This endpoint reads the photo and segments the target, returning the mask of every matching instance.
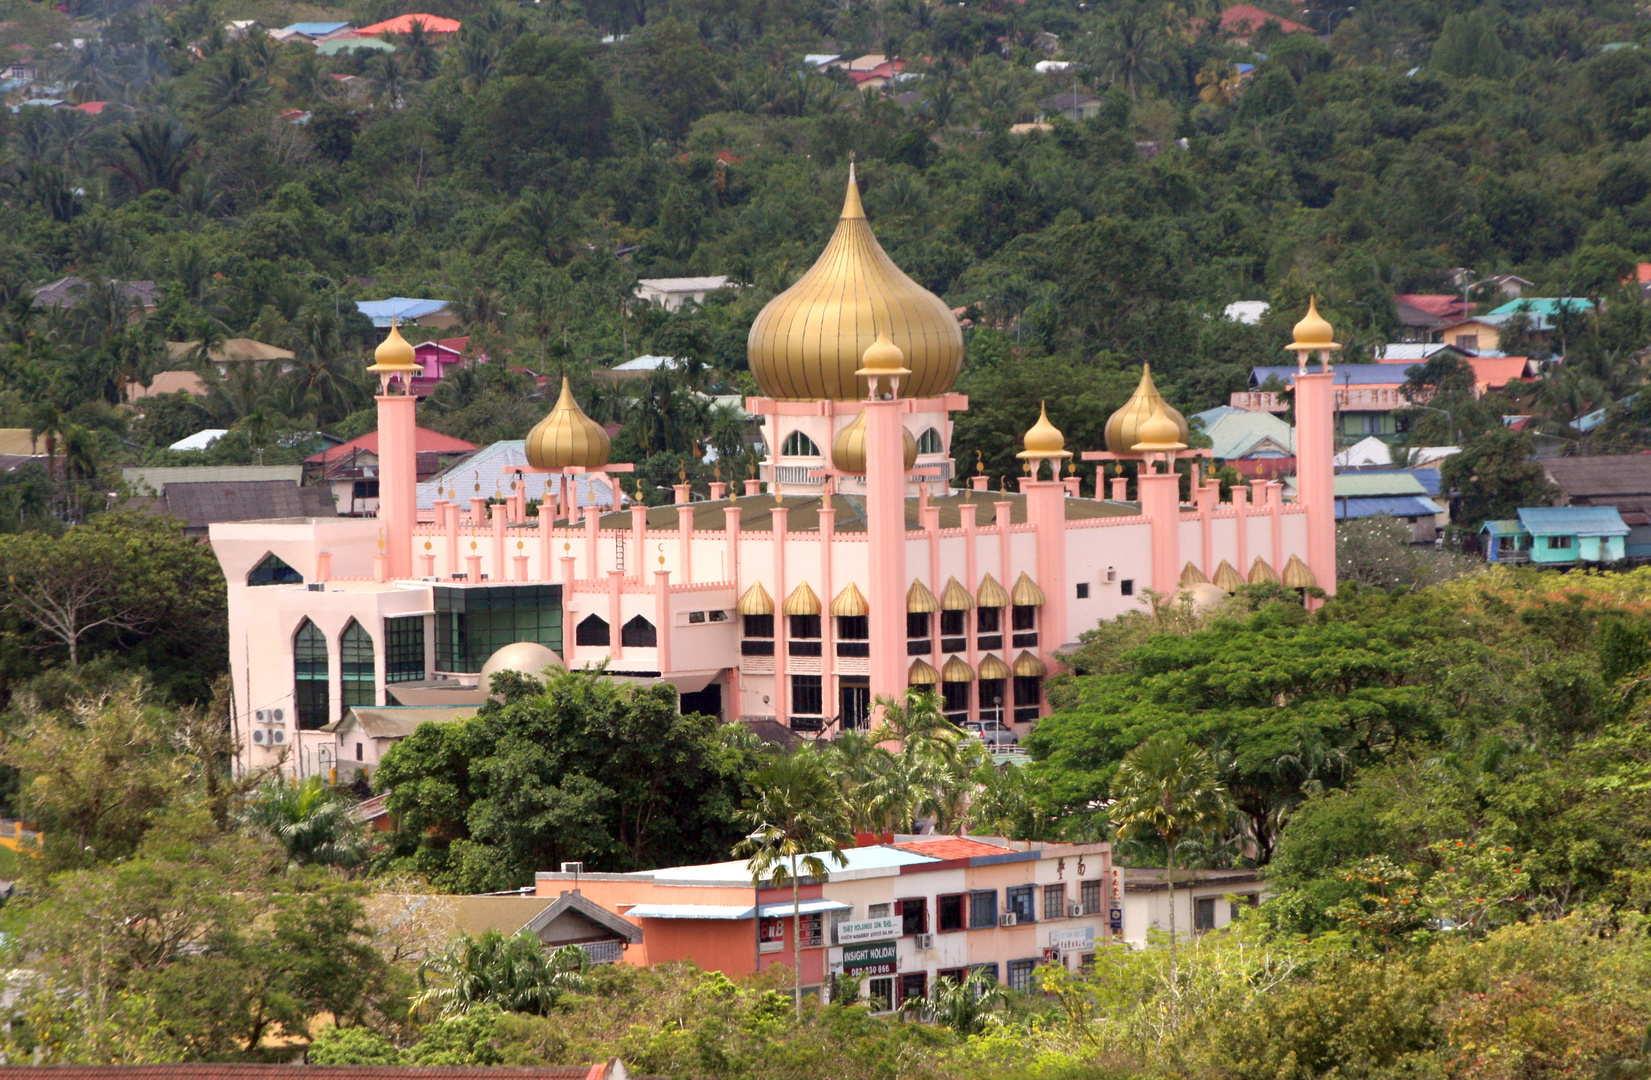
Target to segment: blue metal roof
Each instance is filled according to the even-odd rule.
[[[1332,370],[1337,386],[1358,385],[1398,385],[1404,383],[1410,366],[1419,365],[1391,364],[1347,364],[1334,366]],[[1274,365],[1252,367],[1252,383],[1259,386],[1270,377],[1276,376],[1291,386],[1298,369],[1292,365]],[[1317,370],[1316,365],[1309,368],[1310,372]]]
[[[1360,469],[1358,475],[1383,475],[1405,473],[1415,478],[1429,496],[1438,496],[1441,490],[1440,470],[1433,468],[1418,468],[1414,469]]]
[[[1481,531],[1495,537],[1514,537],[1528,534],[1518,520],[1498,520],[1484,522]]]
[[[323,36],[351,26],[350,22],[297,22],[281,29],[285,33],[295,33],[307,36]]]
[[[372,321],[375,327],[390,327],[393,319],[407,322],[443,310],[449,302],[441,300],[395,297],[379,301],[356,301],[358,310]]]
[[[1537,535],[1567,535],[1585,537],[1627,536],[1630,531],[1615,507],[1572,507],[1550,507],[1520,508],[1517,512],[1521,524],[1531,533]]]
[[[1606,406],[1584,415],[1580,417],[1572,423],[1573,427],[1581,432],[1587,433],[1592,431],[1604,421],[1607,411],[1612,406]],[[1619,404],[1626,408],[1634,403],[1638,397],[1638,393],[1628,395],[1615,404]]]
[[[1355,519],[1385,515],[1400,518],[1431,517],[1440,512],[1438,507],[1426,499],[1416,496],[1394,496],[1384,497],[1339,498],[1335,500],[1336,520]]]

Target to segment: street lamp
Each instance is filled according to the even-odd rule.
[[[332,285],[334,292],[335,319],[340,316],[339,295],[339,287],[338,283],[326,275],[318,273],[312,272],[311,278],[323,280]]]
[[[1448,428],[1447,434],[1454,434],[1458,447],[1462,441],[1461,432],[1455,427],[1453,416],[1449,410],[1428,406],[1413,403],[1412,407],[1418,410],[1440,413],[1446,416]]]

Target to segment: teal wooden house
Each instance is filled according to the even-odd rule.
[[[1486,537],[1485,549],[1487,561],[1500,563],[1531,562],[1541,565],[1572,565],[1580,563],[1607,563],[1622,560],[1626,554],[1626,539],[1631,531],[1614,507],[1567,506],[1556,507],[1520,508],[1517,520],[1487,521],[1480,532]]]

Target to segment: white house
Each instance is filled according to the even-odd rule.
[[[1256,905],[1268,893],[1268,887],[1255,870],[1177,870],[1175,874],[1174,917],[1177,941],[1223,927],[1233,921],[1242,907]],[[1165,870],[1129,868],[1124,870],[1124,940],[1133,947],[1145,947],[1151,930],[1168,934],[1170,927],[1170,899]]]

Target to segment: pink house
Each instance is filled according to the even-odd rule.
[[[413,376],[412,387],[414,395],[421,398],[429,395],[446,375],[449,370],[465,366],[469,362],[463,355],[470,338],[465,336],[425,342],[414,347],[414,354],[422,369],[421,373]],[[475,363],[487,362],[487,357],[482,355],[474,358]]]

